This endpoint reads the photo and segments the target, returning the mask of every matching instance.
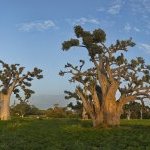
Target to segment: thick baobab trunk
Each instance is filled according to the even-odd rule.
[[[120,121],[121,111],[122,110],[117,104],[117,102],[110,102],[106,105],[102,105],[101,108],[102,109],[98,112],[99,111],[95,111],[94,113],[89,113],[91,119],[93,124],[93,127],[98,127],[102,126],[105,127],[112,126],[116,126],[120,125]]]
[[[101,126],[105,127],[112,126],[118,126],[120,125],[120,121],[121,109],[118,109],[117,106],[112,106],[114,107],[110,107],[106,109],[107,108],[102,108],[102,109],[97,115],[96,113],[94,118],[91,118],[93,123],[93,127],[97,127]]]
[[[5,94],[1,94],[0,98],[1,100],[1,111],[0,109],[1,113],[0,111],[1,117],[0,115],[1,120],[9,120],[10,118],[10,105],[9,107],[10,103],[10,95],[6,94],[5,96]]]
[[[108,112],[110,111],[104,112],[104,121],[105,119],[104,124],[107,126],[116,126],[120,125],[120,113],[119,112],[114,110],[115,111],[112,111]]]
[[[104,104],[104,108],[103,112],[104,118],[104,125],[107,126],[116,126],[120,125],[120,120],[121,112],[122,108],[118,105],[116,101],[109,101],[111,100],[107,101],[108,102]]]
[[[95,128],[103,125],[103,112],[102,111],[97,114],[95,114],[95,116],[92,120],[93,124],[93,128],[94,126]]]

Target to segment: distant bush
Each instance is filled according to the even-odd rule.
[[[45,111],[45,113],[46,117],[55,118],[78,118],[79,116],[79,115],[75,113],[71,110],[68,110],[67,107],[63,107],[55,106],[54,108],[50,108]]]
[[[36,107],[33,105],[29,105],[28,103],[24,102],[20,102],[20,103],[16,105],[11,107],[11,116],[18,116],[23,117],[31,115],[41,115],[41,110],[40,110]]]

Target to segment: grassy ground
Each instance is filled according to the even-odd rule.
[[[0,150],[150,150],[150,120],[133,120],[129,121],[123,120],[120,127],[115,128],[101,129],[103,128],[95,129],[91,128],[91,121],[82,121],[74,119],[60,119],[38,120],[33,120],[29,119],[21,120],[16,119],[10,121],[4,122],[0,122]]]

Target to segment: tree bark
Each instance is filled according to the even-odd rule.
[[[103,112],[101,111],[97,114],[95,114],[95,118],[92,119],[93,124],[93,128],[94,127],[96,128],[102,126],[103,124]]]
[[[121,102],[116,101],[115,94],[117,87],[117,83],[115,86],[111,86],[111,87],[113,90],[112,91],[110,90],[107,96],[105,96],[101,104],[95,93],[92,95],[93,99],[93,101],[92,105],[78,89],[77,93],[80,97],[82,99],[83,105],[83,106],[85,110],[89,115],[92,121],[93,125],[93,127],[97,127],[101,126],[105,127],[110,126],[119,126],[120,124],[120,116],[122,112],[122,106],[124,106],[119,103]]]
[[[129,109],[127,112],[127,120],[130,120],[131,118],[131,111]]]
[[[82,115],[82,119],[84,120],[88,119],[88,115],[84,107],[83,106]]]
[[[112,111],[110,112],[105,112],[105,120],[104,124],[107,126],[119,126],[120,124],[120,114],[121,116],[120,112],[116,111]],[[106,114],[107,114],[107,115],[106,116]]]
[[[143,108],[141,108],[140,113],[140,118],[142,121],[143,117]]]
[[[1,92],[0,96],[1,104],[1,108],[0,112],[1,110],[0,115],[1,120],[9,120],[10,118],[10,105],[9,107],[10,103],[10,94],[2,94]]]
[[[120,118],[122,111],[122,107],[121,107],[117,104],[119,103],[114,100],[107,99],[105,102],[103,108],[104,106],[103,110],[104,108],[103,112],[104,116],[104,125],[107,126],[119,126],[120,124]]]

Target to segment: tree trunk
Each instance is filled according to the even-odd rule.
[[[1,117],[1,107],[2,103],[1,96],[0,98],[0,119]]]
[[[141,107],[140,114],[140,118],[142,121],[143,117],[143,109]]]
[[[107,108],[107,110],[105,109],[97,114],[95,114],[95,118],[92,118],[93,126],[93,127],[97,127],[104,126],[102,127],[115,126],[119,126],[120,124],[120,117],[121,113],[120,108],[119,110],[116,106],[116,108],[112,107],[114,108],[109,108],[109,111]]]
[[[80,97],[81,97],[83,104],[83,106],[90,117],[92,121],[93,125],[93,127],[97,127],[101,126],[105,127],[110,126],[116,126],[120,125],[120,117],[122,109],[122,105],[117,101],[116,100],[114,93],[115,93],[114,91],[108,92],[110,93],[106,96],[105,97],[101,103],[100,103],[98,98],[97,98],[95,93],[93,96],[93,103],[90,103],[85,97],[78,89],[77,92]]]
[[[120,119],[122,107],[118,106],[116,101],[107,101],[107,105],[106,103],[102,105],[100,110],[94,111],[94,113],[89,113],[89,115],[92,121],[93,125],[93,127],[97,127],[104,126],[102,127],[115,126],[119,126],[120,124]]]
[[[9,107],[10,103],[10,96],[11,95],[7,94],[6,95],[1,93],[0,100],[1,98],[1,111],[0,109],[1,113],[0,111],[1,117],[0,115],[1,120],[9,120],[10,118],[10,105]]]
[[[87,118],[88,120],[88,115],[84,107],[83,106],[82,115],[82,119],[86,120]]]
[[[102,127],[115,126],[119,126],[120,124],[121,108],[118,108],[117,104],[116,106],[115,104],[112,108],[111,105],[109,105],[109,107],[107,109],[103,107],[99,112],[95,112],[94,114],[89,114],[93,124],[93,127],[98,128],[96,127],[104,126]]]
[[[120,124],[120,113],[116,111],[112,111],[114,112],[106,112],[105,115],[106,119],[105,117],[105,122],[104,122],[106,126],[119,126]]]
[[[97,114],[95,114],[95,118],[92,119],[93,124],[93,128],[94,127],[96,128],[102,126],[103,124],[103,112],[101,111]]]
[[[104,112],[103,110],[104,118],[104,125],[107,126],[116,126],[120,125],[120,120],[121,112],[122,108],[120,107],[119,106],[116,101],[108,100],[110,101],[106,101],[106,103],[104,105]]]
[[[127,115],[127,120],[130,120],[131,118],[131,112],[132,111],[128,110]]]

